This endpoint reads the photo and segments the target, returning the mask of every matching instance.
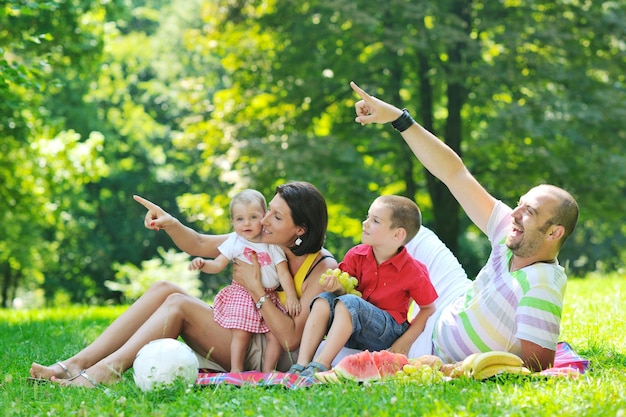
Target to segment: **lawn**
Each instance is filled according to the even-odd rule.
[[[3,354],[0,363],[0,408],[4,416],[52,416],[56,415],[105,416],[232,416],[456,416],[626,416],[626,279],[617,275],[599,278],[571,279],[568,287],[564,312],[561,340],[567,340],[579,354],[591,361],[591,369],[579,379],[522,377],[514,377],[485,381],[458,380],[427,386],[389,382],[366,385],[351,384],[323,385],[291,390],[280,387],[250,387],[238,388],[226,385],[188,388],[180,386],[168,391],[143,393],[134,385],[131,371],[125,373],[122,383],[111,386],[107,391],[60,387],[52,384],[33,385],[26,381],[31,361],[52,363],[73,353],[94,339],[109,322],[124,310],[120,307],[78,307],[29,311],[0,310],[0,344]]]

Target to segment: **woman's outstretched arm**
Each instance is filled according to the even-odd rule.
[[[133,195],[134,200],[143,206],[148,210],[145,216],[144,223],[145,227],[152,230],[158,231],[162,229],[167,233],[179,249],[193,256],[198,256],[210,258],[216,258],[219,254],[217,247],[227,239],[228,235],[224,234],[220,235],[208,235],[199,233],[183,224],[160,207],[152,202],[137,195]]]

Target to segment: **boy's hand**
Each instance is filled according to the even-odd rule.
[[[323,290],[327,292],[331,292],[337,295],[345,294],[345,290],[338,280],[337,276],[330,274],[332,275],[323,275],[320,281]]]
[[[412,344],[400,337],[394,342],[388,350],[393,353],[398,353],[406,355],[408,355],[410,349]]]

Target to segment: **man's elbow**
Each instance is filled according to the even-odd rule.
[[[555,353],[554,351],[545,351],[538,354],[536,353],[523,357],[524,365],[532,371],[537,372],[550,368],[554,365]]]

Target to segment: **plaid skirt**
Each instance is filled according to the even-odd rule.
[[[214,300],[213,307],[215,320],[221,327],[232,329],[238,329],[253,333],[265,333],[269,332],[269,328],[265,322],[260,312],[256,309],[256,305],[252,298],[245,288],[234,281],[230,285],[222,289],[216,296]],[[266,289],[269,300],[286,314],[286,309],[280,302],[276,293],[273,289]]]

